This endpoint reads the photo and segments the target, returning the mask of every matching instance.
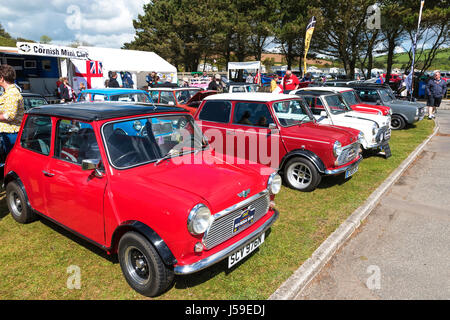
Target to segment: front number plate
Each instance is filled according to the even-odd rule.
[[[228,268],[231,268],[238,263],[247,256],[254,251],[264,242],[265,238],[265,233],[262,233],[262,234],[240,249],[232,254],[228,257]]]
[[[356,165],[346,171],[345,174],[345,179],[347,179],[352,176],[358,171],[359,167],[360,166]]]

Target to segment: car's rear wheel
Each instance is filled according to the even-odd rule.
[[[284,181],[290,188],[305,192],[310,192],[316,189],[321,181],[321,176],[317,169],[312,162],[307,159],[298,157],[290,160],[286,163],[284,171]]]
[[[29,204],[27,196],[25,192],[15,180],[7,184],[6,191],[6,201],[10,212],[13,218],[18,222],[24,224],[29,223],[36,220],[37,216],[32,210]]]
[[[406,127],[406,123],[402,116],[397,115],[393,115],[391,119],[391,129],[394,130],[400,130],[405,128]]]
[[[128,283],[134,290],[143,295],[151,297],[157,296],[161,294],[169,287],[173,280],[174,276],[173,270],[166,266],[155,249],[145,237],[138,233],[134,232],[128,232],[123,236],[119,242],[118,253],[119,260],[122,271]]]

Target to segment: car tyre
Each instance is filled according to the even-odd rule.
[[[147,239],[137,232],[128,232],[120,238],[118,249],[118,256],[120,265],[125,278],[129,285],[136,291],[144,296],[153,297],[157,296],[165,292],[172,282],[174,278],[174,271],[166,266],[153,246]]]
[[[394,130],[400,130],[405,128],[406,127],[406,123],[402,116],[398,115],[392,115],[391,122],[391,129]]]
[[[288,187],[297,190],[304,192],[310,192],[315,190],[320,183],[322,178],[320,174],[315,166],[312,162],[307,159],[298,157],[292,159],[287,162],[284,168],[284,180]]]
[[[6,187],[6,200],[8,208],[13,218],[18,222],[24,224],[31,223],[37,219],[36,215],[29,204],[28,198],[25,192],[21,187],[16,181],[11,181]]]

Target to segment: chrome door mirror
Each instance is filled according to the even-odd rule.
[[[322,117],[327,118],[328,116],[326,111],[321,111],[320,113],[320,117]]]
[[[94,159],[85,159],[87,160],[82,160],[82,170],[87,171],[89,171],[94,170],[99,168],[100,164],[100,160]]]
[[[97,159],[85,159],[87,160],[82,160],[82,170],[85,171],[94,171],[95,176],[99,178],[101,178],[104,176],[104,172],[101,168],[101,160]]]
[[[274,123],[270,123],[268,127],[268,129],[274,131],[272,130],[277,130],[278,128],[276,124]]]

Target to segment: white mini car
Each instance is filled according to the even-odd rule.
[[[340,126],[353,128],[362,131],[360,142],[364,150],[385,151],[387,157],[390,156],[389,140],[391,136],[390,121],[390,116],[360,113],[352,110],[345,101],[340,94],[329,92],[308,90],[308,91],[299,90],[293,93],[294,94],[303,97],[310,107],[311,111],[319,124],[330,124]]]

